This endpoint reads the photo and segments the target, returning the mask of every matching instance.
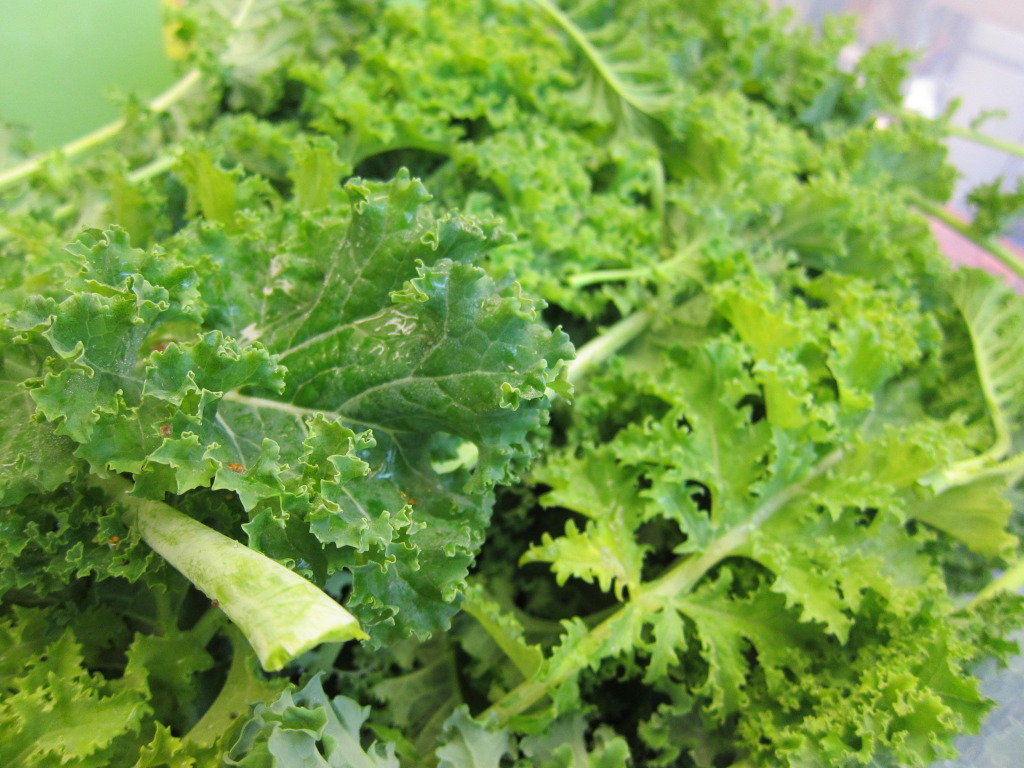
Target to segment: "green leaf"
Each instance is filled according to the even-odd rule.
[[[1024,471],[1021,456],[1006,457],[1011,450],[1016,422],[1024,411],[1024,343],[1014,331],[1018,319],[1024,316],[1024,299],[1013,293],[1001,280],[978,270],[966,269],[958,272],[953,289],[953,297],[966,325],[974,353],[974,364],[994,433],[992,445],[980,455],[958,462],[946,468],[929,482],[940,489],[969,481],[988,472],[1005,473],[1014,478]]]
[[[30,494],[54,490],[72,476],[78,463],[73,457],[74,443],[68,437],[57,435],[53,425],[32,418],[35,408],[28,390],[21,386],[27,372],[39,364],[30,350],[19,350],[10,343],[8,335],[0,333],[0,427],[0,501],[4,506],[16,504]]]
[[[194,211],[199,211],[207,220],[221,224],[228,231],[235,231],[238,227],[235,217],[237,210],[237,178],[217,165],[209,153],[203,150],[196,149],[182,154],[180,161],[181,172],[189,193],[190,205]]]
[[[1019,180],[1016,189],[1006,192],[1002,191],[1003,177],[998,177],[995,181],[977,186],[968,193],[968,202],[973,209],[973,226],[984,236],[1000,235],[1024,213],[1024,183]]]
[[[719,716],[730,714],[750,704],[744,690],[750,672],[746,654],[751,647],[757,651],[761,673],[777,680],[782,678],[786,670],[799,669],[799,656],[805,652],[816,635],[813,628],[788,621],[783,600],[763,587],[746,599],[733,597],[730,593],[733,579],[729,571],[725,571],[721,578],[688,596],[671,601],[672,606],[692,620],[700,638],[701,653],[708,665],[707,678],[699,690],[709,701],[709,708]],[[671,626],[671,619],[654,624],[656,646],[679,645],[682,636],[674,629],[666,633],[666,625]]]
[[[92,233],[73,249],[83,267],[59,299],[38,299],[11,322],[26,341],[52,349],[30,391],[39,411],[80,444],[75,452],[99,472],[132,472],[136,495],[154,500],[207,485],[235,492],[251,517],[246,529],[252,543],[286,564],[306,563],[319,579],[343,568],[354,572],[351,606],[367,623],[380,625],[376,637],[427,632],[445,626],[483,534],[494,484],[514,479],[532,457],[546,414],[548,390],[558,389],[572,348],[564,334],[547,330],[540,321],[541,305],[523,296],[516,285],[498,286],[474,262],[505,237],[457,214],[435,219],[423,211],[428,195],[404,173],[390,183],[349,182],[349,205],[314,220],[287,208],[261,219],[259,232],[202,226],[182,232],[164,257],[129,247],[124,232]],[[322,433],[333,431],[332,447],[316,446]]]
[[[914,619],[913,626],[928,625],[934,634],[921,638],[908,625],[880,616],[876,630],[907,633],[882,642],[832,650],[801,672],[801,689],[822,701],[821,711],[805,717],[791,706],[777,707],[769,703],[778,700],[778,691],[768,687],[756,691],[757,699],[750,704],[753,715],[741,738],[752,747],[752,759],[761,760],[772,754],[782,754],[784,760],[833,764],[845,760],[868,765],[880,754],[889,754],[897,764],[922,764],[955,754],[948,737],[955,732],[975,730],[987,705],[978,691],[977,681],[963,671],[964,654],[971,651],[950,639],[939,626],[945,623],[926,611]]]
[[[340,180],[348,168],[336,159],[337,148],[333,142],[322,136],[312,142],[301,145],[295,155],[296,168],[289,174],[295,186],[294,194],[299,210],[312,211],[324,208],[329,204],[334,190],[338,189]]]
[[[51,609],[7,607],[0,623],[0,677],[6,696],[0,707],[0,753],[5,765],[50,768],[197,768],[210,765],[217,758],[213,747],[199,747],[174,736],[160,717],[177,717],[196,703],[190,696],[167,701],[192,691],[199,678],[193,676],[198,667],[208,666],[209,656],[196,648],[197,639],[175,629],[165,636],[137,634],[126,651],[127,662],[120,658],[122,648],[107,644],[119,635],[118,629],[123,617],[109,608],[91,611],[65,611],[57,623]],[[190,723],[188,717],[175,723]]]
[[[215,751],[198,749],[172,734],[170,729],[162,724],[157,724],[152,735],[140,749],[138,759],[130,768],[200,768],[217,759]]]
[[[823,317],[810,315],[802,304],[779,304],[778,297],[770,285],[755,279],[748,279],[716,286],[715,294],[719,301],[719,310],[730,322],[744,342],[750,346],[758,358],[753,371],[765,390],[765,406],[772,423],[783,428],[801,427],[808,422],[812,411],[808,388],[810,373],[799,362],[801,356],[806,357],[808,333],[824,334]]]
[[[459,683],[460,672],[455,654],[441,642],[433,638],[428,644],[416,644],[406,640],[389,653],[378,649],[371,651],[374,659],[385,652],[392,661],[389,674],[373,684],[370,693],[374,699],[382,702],[386,711],[387,728],[378,720],[376,731],[381,738],[395,738],[397,751],[403,760],[418,759],[433,752],[446,720],[464,702]]]
[[[286,690],[272,704],[257,704],[225,758],[226,765],[247,767],[288,768],[295,766],[322,766],[326,768],[398,768],[399,764],[394,754],[394,746],[375,743],[365,750],[361,744],[361,730],[371,710],[341,695],[329,700],[323,690],[320,676],[315,676],[299,691]]]
[[[467,706],[462,706],[453,713],[444,724],[445,731],[441,738],[441,744],[436,751],[439,768],[498,768],[503,758],[509,751],[509,739],[506,729],[493,730],[470,717]]]
[[[223,754],[255,767],[440,762],[541,768],[620,766],[918,766],[947,754],[957,733],[975,728],[986,707],[969,674],[983,656],[1007,654],[1020,608],[1011,594],[959,611],[954,589],[977,587],[999,557],[1014,565],[1010,536],[1003,532],[1022,468],[1016,305],[951,299],[955,279],[923,216],[907,204],[947,198],[954,171],[944,164],[946,119],[934,122],[898,113],[905,56],[880,48],[842,72],[839,53],[852,40],[853,24],[828,21],[820,30],[750,0],[195,0],[171,11],[171,41],[190,71],[150,109],[126,98],[123,120],[67,150],[0,174],[0,713],[66,632],[82,647],[53,689],[74,685],[68,723],[107,702],[122,732],[76,758],[54,749],[28,762],[33,768],[195,768],[223,764]],[[372,641],[305,652],[289,664],[292,679],[350,697],[306,696],[280,675],[268,679],[221,610],[147,546],[132,521],[143,507],[173,528],[183,514],[197,546],[158,541],[205,589],[219,574],[236,593],[217,593],[221,605],[274,606],[274,588],[260,579],[289,573],[315,591],[314,604],[343,605],[364,623]],[[305,626],[290,604],[252,632],[312,639],[320,628]],[[549,426],[551,396],[569,394],[567,338],[544,325],[561,322],[586,353],[573,369],[574,402],[560,402]],[[223,547],[262,575],[241,586],[215,566]],[[0,744],[53,729],[50,712],[0,732]],[[405,173],[390,182],[344,182],[352,170],[386,180],[401,164],[428,178],[433,200]],[[995,228],[1016,202],[998,189],[981,190]],[[117,696],[138,692],[139,709],[126,715]],[[1019,587],[1016,563],[992,589]],[[7,149],[13,163],[31,150],[22,138]]]
[[[549,463],[536,473],[536,479],[553,487],[540,501],[547,507],[565,507],[589,518],[585,530],[581,533],[572,519],[566,523],[564,535],[554,539],[545,533],[540,544],[533,547],[522,556],[520,563],[549,562],[561,585],[571,576],[596,584],[605,592],[614,588],[618,599],[623,599],[625,590],[635,591],[640,583],[645,547],[634,539],[633,533],[645,518],[644,505],[635,496],[633,489],[638,480],[636,471],[618,465],[608,452],[589,451],[581,457],[563,457],[561,461]]]
[[[579,93],[579,100],[591,110],[591,114],[608,121],[618,129],[634,132],[645,120],[658,119],[666,109],[669,101],[662,79],[652,72],[645,72],[641,62],[646,52],[642,43],[616,29],[617,35],[609,30],[602,30],[600,35],[587,33],[551,0],[528,0],[545,14],[567,34],[582,54],[585,78]],[[594,41],[602,38],[615,41],[615,47],[604,48]]]
[[[81,580],[90,578],[100,582],[113,579],[135,582],[150,570],[158,570],[159,561],[130,526],[123,520],[124,506],[112,503],[102,492],[84,485],[71,484],[48,493],[32,493],[16,504],[4,507],[4,535],[0,540],[0,596],[13,597],[10,593],[24,592],[40,599],[62,594],[65,588]]]
[[[245,634],[266,670],[279,670],[291,660],[321,643],[366,638],[356,620],[336,602],[314,585],[277,563],[162,503],[126,497],[131,505],[132,522],[146,542],[219,606]],[[122,484],[107,481],[106,485],[115,493]]]
[[[87,760],[112,744],[120,736],[138,730],[147,712],[145,678],[134,677],[112,682],[85,670],[82,663],[82,648],[69,630],[45,645],[44,655],[31,660],[25,668],[5,675],[4,684],[6,696],[0,707],[0,758],[5,766],[13,768],[69,764],[98,765]],[[16,638],[33,625],[21,623],[13,630]],[[3,640],[14,639],[9,633]],[[39,642],[39,638],[26,638]]]
[[[947,533],[965,544],[973,550],[987,556],[1007,556],[1013,552],[1018,542],[1018,538],[1006,530],[1013,508],[1005,495],[1009,489],[1006,479],[1000,476],[979,477],[970,482],[950,487],[933,497],[916,500],[909,506],[908,513],[915,518]]]
[[[630,764],[630,750],[625,740],[606,727],[597,728],[592,740],[592,745],[588,745],[586,722],[581,716],[559,718],[544,732],[526,737],[520,742],[520,749],[530,762],[523,764],[545,768],[624,768]]]

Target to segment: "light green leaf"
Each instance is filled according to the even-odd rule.
[[[757,650],[760,670],[771,679],[782,677],[786,668],[792,670],[799,667],[798,660],[803,649],[816,634],[813,628],[789,621],[783,599],[762,587],[747,598],[739,598],[730,594],[733,578],[727,570],[722,577],[689,595],[673,601],[674,607],[694,623],[701,645],[701,653],[708,665],[708,677],[699,690],[709,701],[709,708],[719,716],[735,712],[750,703],[745,691],[750,670],[746,655],[750,646]],[[665,635],[662,623],[662,634],[656,634],[655,642],[678,645],[679,634]]]
[[[541,500],[547,506],[563,506],[590,517],[582,533],[572,519],[566,523],[564,534],[554,539],[545,532],[540,543],[522,555],[520,563],[549,562],[559,584],[564,584],[570,576],[592,583],[596,582],[603,591],[614,590],[621,601],[626,590],[635,590],[639,585],[645,547],[634,540],[632,533],[642,521],[642,507],[629,492],[633,484],[614,463],[595,458],[578,460],[567,458],[560,466],[549,465],[537,475],[540,481],[552,483],[556,488]]]
[[[349,170],[347,166],[336,159],[337,148],[333,142],[325,137],[318,137],[309,143],[300,145],[295,154],[296,168],[289,174],[295,186],[294,194],[298,208],[304,211],[313,211],[326,207],[330,201],[334,191],[340,188],[340,180],[345,172]]]
[[[183,153],[179,162],[182,176],[189,191],[190,205],[194,212],[200,212],[209,221],[219,223],[229,232],[237,230],[238,224],[235,219],[237,208],[237,177],[219,167],[207,151],[197,149]]]
[[[984,473],[1004,473],[1014,478],[1024,472],[1024,457],[1018,455],[1008,458],[1019,418],[1024,411],[1024,342],[1017,330],[1024,313],[1024,299],[1010,290],[1000,279],[975,269],[967,269],[959,271],[953,290],[953,297],[966,324],[974,354],[974,364],[993,431],[992,445],[980,455],[956,463],[946,468],[929,482],[940,490],[951,485],[965,483]]]
[[[89,765],[88,758],[106,748],[120,736],[138,730],[148,710],[146,702],[147,691],[138,678],[109,682],[97,674],[91,674],[83,668],[81,647],[69,630],[45,647],[45,654],[14,674],[7,675],[4,680],[5,696],[0,709],[0,763],[11,768],[32,768],[70,763]]]
[[[498,768],[509,749],[509,733],[504,729],[493,730],[470,717],[467,706],[462,706],[449,717],[444,726],[445,732],[441,739],[441,744],[436,751],[439,768]]]
[[[972,481],[952,486],[934,496],[916,500],[908,507],[908,513],[916,519],[941,530],[959,540],[975,551],[988,556],[1006,556],[1012,553],[1019,540],[1006,530],[1013,508],[1006,495],[1009,489],[1005,476],[981,476]]]
[[[543,662],[543,654],[540,648],[525,641],[523,628],[513,615],[502,610],[498,604],[489,598],[481,585],[477,583],[471,583],[467,588],[462,606],[462,610],[474,617],[486,631],[488,635],[501,649],[512,662],[523,678],[529,678],[538,671]]]
[[[273,704],[257,704],[225,758],[226,765],[245,767],[290,768],[303,765],[313,768],[400,768],[392,744],[375,743],[365,750],[361,743],[361,730],[371,710],[341,695],[329,700],[323,690],[320,676],[314,676],[301,691],[285,690]]]
[[[244,633],[254,649],[265,669],[272,671],[280,669],[291,660],[321,643],[366,638],[356,620],[340,605],[314,585],[277,563],[162,503],[124,497],[130,505],[131,520],[146,542],[219,606]],[[113,479],[102,483],[115,495],[123,484]]]

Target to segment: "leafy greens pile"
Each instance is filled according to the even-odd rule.
[[[1024,607],[1011,588],[1020,571],[1013,487],[1024,469],[1020,424],[1024,403],[1024,300],[984,273],[950,271],[919,210],[949,198],[954,174],[944,163],[944,125],[899,111],[904,55],[876,48],[848,72],[835,64],[850,28],[837,22],[818,37],[748,0],[555,4],[552,0],[318,0],[188,3],[173,21],[176,44],[193,68],[152,104],[127,103],[125,117],[99,139],[1,172],[0,502],[0,763],[6,766],[560,766],[919,766],[951,753],[954,736],[976,730],[989,707],[970,671],[983,658],[1008,656]]]

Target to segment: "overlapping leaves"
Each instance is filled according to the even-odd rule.
[[[751,274],[715,287],[731,330],[690,345],[666,343],[661,350],[645,352],[645,371],[618,368],[593,380],[577,406],[582,415],[619,402],[622,415],[595,422],[584,417],[573,425],[575,442],[550,456],[533,476],[550,489],[540,502],[575,513],[560,537],[546,533],[523,557],[523,562],[547,562],[561,584],[574,577],[613,592],[622,607],[589,631],[574,622],[537,679],[552,689],[589,661],[640,654],[650,684],[675,674],[689,678],[689,691],[704,701],[709,718],[717,722],[749,705],[749,687],[759,680],[782,692],[785,680],[801,676],[815,647],[846,647],[869,612],[881,610],[893,624],[921,622],[945,588],[925,549],[928,536],[906,524],[912,514],[924,520],[955,516],[951,500],[934,496],[920,484],[955,456],[956,428],[941,428],[928,419],[880,428],[865,418],[897,373],[914,367],[933,342],[933,328],[908,306],[901,321],[882,328],[869,316],[895,298],[867,290],[861,279],[829,275],[803,285],[800,298],[781,298]],[[963,537],[989,552],[994,540],[1005,546],[1006,517],[993,512],[983,529]],[[977,692],[942,661],[944,673],[977,702]],[[930,698],[937,695],[926,681],[906,696]],[[659,572],[653,564],[664,563],[668,549],[678,557]],[[644,402],[640,416],[630,419],[630,403]],[[868,313],[863,319],[850,315],[851,301]],[[823,703],[806,701],[807,717]],[[704,671],[692,677],[698,657]],[[507,705],[517,711],[513,692]]]
[[[530,457],[565,344],[535,323],[539,308],[474,268],[479,256],[556,305],[551,313],[604,351],[573,371],[585,394],[560,414],[549,456],[528,483],[502,495],[502,519],[450,631],[430,639],[306,654],[296,664],[304,680],[337,664],[323,679],[377,712],[307,686],[255,711],[232,758],[241,763],[393,763],[603,765],[776,765],[916,764],[942,754],[956,731],[974,728],[985,707],[966,673],[976,654],[1002,653],[1019,608],[1006,599],[1004,621],[976,609],[955,613],[941,576],[969,546],[979,574],[1014,550],[1006,491],[1018,477],[1019,345],[1012,333],[1020,302],[970,276],[949,297],[949,272],[906,192],[942,199],[952,184],[936,124],[905,119],[880,129],[871,110],[897,108],[903,57],[875,50],[848,73],[834,66],[850,28],[830,27],[819,38],[747,0],[607,3],[537,0],[278,4],[272,1],[187,4],[215,49],[196,57],[209,92],[184,99],[172,115],[131,116],[116,152],[53,162],[16,197],[0,229],[4,310],[20,309],[1,333],[0,498],[8,511],[0,583],[9,600],[62,600],[44,615],[61,624],[78,596],[101,603],[81,627],[82,658],[50,644],[84,706],[110,704],[130,738],[145,742],[138,767],[189,764],[172,733],[124,716],[116,692],[129,687],[142,707],[180,700],[180,712],[159,716],[185,734],[211,696],[198,670],[224,647],[198,638],[221,608],[203,605],[139,643],[127,674],[103,681],[97,665],[132,642],[104,591],[116,583],[147,597],[169,578],[96,488],[67,487],[84,472],[133,474],[136,491],[238,536],[241,519],[250,544],[323,584],[356,611],[379,643],[444,626],[491,508],[490,487],[516,476]],[[236,652],[224,691],[193,731],[210,743],[269,691]],[[344,174],[390,177],[401,163],[431,175],[432,207],[413,183],[337,185]],[[437,210],[499,214],[520,240],[505,244],[491,227]],[[84,223],[109,221],[127,230],[85,234],[68,260],[62,249]],[[17,671],[4,670],[8,688],[41,692]],[[180,646],[190,662],[170,670],[161,654]],[[147,694],[137,671],[144,667],[161,686]],[[490,705],[501,723],[468,716]],[[12,730],[40,733],[36,718]]]
[[[390,184],[349,183],[349,210],[323,217],[323,225],[290,211],[262,220],[262,231],[229,236],[221,226],[201,225],[178,236],[165,254],[132,249],[124,232],[92,233],[74,247],[83,269],[66,284],[64,297],[38,299],[10,321],[23,346],[48,362],[29,386],[35,405],[97,473],[128,472],[136,476],[135,494],[155,499],[209,485],[236,493],[251,520],[245,527],[254,546],[321,579],[343,567],[354,571],[353,603],[371,623],[385,621],[422,632],[441,625],[482,536],[493,483],[513,477],[533,453],[532,442],[543,423],[547,388],[559,386],[559,366],[572,352],[564,336],[540,325],[537,306],[511,286],[499,288],[473,263],[502,236],[456,214],[434,222],[420,217],[426,195],[418,183],[402,175]]]
[[[166,626],[166,637],[137,636],[127,652],[128,661],[122,676],[106,676],[95,670],[97,662],[90,644],[103,636],[95,625],[110,615],[79,616],[72,627],[54,624],[52,614],[38,608],[16,608],[10,618],[0,622],[0,674],[4,678],[5,698],[0,707],[0,757],[6,765],[100,768],[114,764],[143,767],[191,768],[208,763],[213,753],[209,746],[179,739],[161,718],[167,718],[171,709],[187,709],[195,693],[193,673],[208,668],[212,661],[193,635]]]

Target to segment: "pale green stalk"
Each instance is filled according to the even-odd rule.
[[[167,171],[179,160],[175,154],[164,154],[135,170],[128,173],[126,178],[130,183],[135,184],[161,174]]]
[[[118,476],[105,479],[93,479],[93,483],[128,508],[130,521],[146,543],[213,601],[246,636],[266,670],[279,670],[296,657],[324,642],[339,642],[366,637],[355,618],[333,599],[307,580],[278,563],[161,502],[130,496],[131,483]]]
[[[577,384],[593,369],[600,365],[642,333],[648,326],[652,318],[648,311],[639,311],[625,318],[609,328],[603,333],[585,344],[577,350],[576,357],[568,367],[567,379],[571,384]]]
[[[809,484],[836,465],[844,455],[842,449],[837,449],[822,459],[811,473],[801,482],[786,486],[764,500],[745,523],[729,530],[698,554],[683,556],[660,577],[639,587],[629,601],[588,632],[581,642],[587,648],[599,648],[609,639],[628,608],[633,604],[650,613],[658,611],[666,599],[676,598],[690,593],[707,572],[724,559],[740,553],[745,549],[753,534],[771,518],[805,493]],[[580,671],[593,660],[585,653],[581,653],[577,664],[566,664],[548,677],[526,681],[511,691],[487,710],[480,719],[485,719],[493,713],[501,724],[524,712],[547,695],[561,683]]]
[[[677,269],[691,262],[703,243],[699,240],[690,243],[672,258],[649,266],[629,268],[596,270],[574,274],[566,278],[566,283],[574,289],[607,282],[616,282],[634,279],[669,279]]]
[[[960,138],[1019,157],[1024,158],[1024,145],[994,137],[971,128],[965,128],[949,124],[945,126],[947,134]]]
[[[97,147],[119,135],[127,125],[127,121],[122,117],[63,145],[55,150],[37,154],[14,166],[0,173],[0,191],[31,177],[42,169],[47,161],[54,156],[72,158]],[[165,111],[191,91],[201,80],[199,69],[193,69],[147,105],[149,110],[157,113]]]
[[[983,589],[968,603],[968,607],[973,607],[1003,592],[1016,593],[1024,589],[1024,558],[1020,558],[998,577],[991,582]]]
[[[257,660],[241,634],[235,627],[227,632],[233,651],[231,665],[221,690],[214,702],[185,736],[183,740],[202,746],[212,745],[226,733],[234,722],[247,714],[251,705],[259,703],[268,703],[278,696],[288,682],[282,678],[261,679],[256,668]]]
[[[938,220],[989,253],[1018,277],[1024,280],[1024,261],[1018,256],[994,239],[979,234],[974,228],[960,220],[942,207],[924,198],[919,198],[914,201],[915,206],[927,215]]]
[[[567,278],[566,282],[570,287],[579,288],[601,283],[624,281],[635,278],[645,279],[650,277],[655,273],[652,267],[640,267],[638,268],[597,270],[573,275]]]

